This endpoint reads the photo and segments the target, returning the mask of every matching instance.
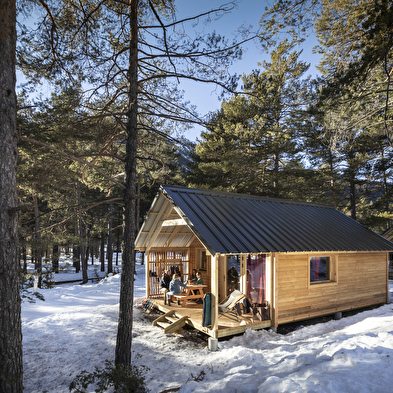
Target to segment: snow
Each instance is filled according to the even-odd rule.
[[[177,335],[164,335],[162,329],[151,325],[151,318],[138,307],[145,295],[145,282],[144,267],[138,264],[135,287],[132,357],[133,364],[147,367],[145,374],[147,388],[153,393],[180,387],[179,393],[223,392],[227,393],[324,392],[384,393],[393,391],[393,307],[392,303],[348,317],[308,326],[303,326],[285,335],[269,330],[254,331],[249,329],[242,335],[219,341],[217,351],[209,351],[206,338],[191,330]],[[23,351],[24,361],[24,388],[27,393],[58,392],[69,392],[69,384],[82,370],[93,372],[95,367],[104,368],[106,358],[113,362],[116,342],[120,283],[120,273],[105,278],[98,283],[59,285],[52,289],[37,289],[45,300],[36,299],[34,303],[25,299],[22,304]],[[63,274],[63,282],[75,277],[75,273]],[[389,283],[390,298],[393,291],[393,282]]]

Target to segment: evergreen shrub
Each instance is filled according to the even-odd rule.
[[[104,368],[100,369],[96,367],[94,372],[89,373],[85,370],[80,373],[71,383],[69,387],[69,391],[75,393],[85,393],[89,385],[95,385],[96,389],[93,392],[100,393],[104,393],[111,387],[113,387],[115,393],[148,393],[145,384],[145,379],[142,373],[142,369],[135,366],[128,367],[118,366],[114,366],[112,362],[106,359]]]

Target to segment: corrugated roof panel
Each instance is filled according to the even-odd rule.
[[[265,247],[260,245],[267,242],[264,235],[256,236],[256,231],[250,230],[250,220],[254,217],[246,211],[236,206],[234,199],[229,197],[220,197],[218,198],[214,198],[217,205],[221,210],[224,217],[230,217],[231,224],[235,233],[235,235],[239,243],[235,250],[243,249],[245,246],[251,250],[258,250],[260,251]],[[259,225],[256,221],[255,225]]]
[[[344,214],[328,206],[301,202],[297,202],[207,190],[199,190],[176,187],[162,186],[162,192],[171,200],[187,221],[194,232],[211,252],[216,253],[278,252],[305,251],[374,251],[381,250],[385,251],[393,249],[393,243],[371,231]]]
[[[288,204],[280,204],[270,203],[269,208],[273,216],[280,217],[285,217],[285,228],[291,236],[292,243],[291,248],[300,251],[323,250],[332,248],[327,240],[327,237],[321,238],[319,234],[319,228],[316,226],[317,222],[314,217],[318,216],[322,217],[324,208],[319,208],[315,206],[311,206]],[[296,236],[292,235],[296,232]]]
[[[296,210],[297,206],[293,205],[282,204],[278,205],[271,202],[268,207],[273,216],[283,217],[282,230],[286,231],[290,237],[291,241],[291,248],[300,251],[308,251],[320,247],[318,237],[314,233],[307,230],[309,227],[310,223],[304,220],[305,216]],[[292,233],[296,231],[296,237],[294,237]]]

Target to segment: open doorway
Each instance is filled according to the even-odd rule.
[[[228,263],[227,284],[227,294],[229,294],[235,290],[239,290],[240,288],[240,256],[236,255],[228,255]]]

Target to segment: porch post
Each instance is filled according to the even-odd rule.
[[[271,273],[272,271],[271,279],[272,287],[271,285],[272,291],[272,307],[271,326],[275,328],[279,327],[278,326],[278,254],[276,253],[272,253],[271,256]]]
[[[145,280],[146,294],[146,298],[149,297],[150,293],[150,284],[149,269],[150,265],[149,260],[148,254],[149,256],[149,252],[145,252]]]
[[[211,291],[212,295],[211,300],[211,309],[212,325],[212,329],[216,338],[218,337],[218,301],[219,297],[218,288],[218,281],[219,276],[218,271],[218,263],[220,258],[220,254],[216,254],[211,256]]]
[[[246,294],[247,286],[247,266],[246,254],[241,254],[240,257],[240,289],[242,292],[242,293]]]
[[[389,252],[387,252],[386,255],[386,297],[385,302],[388,303],[389,303]]]

